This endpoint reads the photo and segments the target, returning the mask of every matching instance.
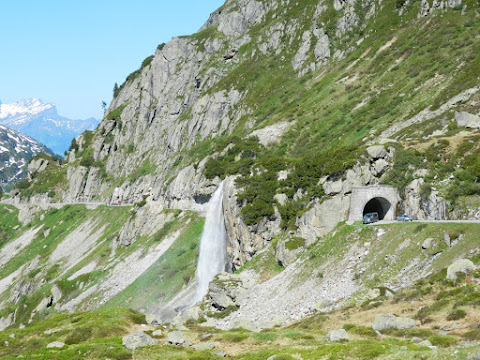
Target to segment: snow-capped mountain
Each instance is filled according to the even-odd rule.
[[[58,154],[63,154],[68,148],[71,142],[72,138],[76,137],[85,130],[93,130],[98,125],[99,121],[95,118],[91,118],[84,120],[73,120],[59,115],[55,105],[51,103],[43,103],[40,99],[33,98],[31,99],[24,99],[12,104],[2,104],[0,101],[0,123],[29,136],[44,144]]]
[[[0,126],[0,189],[4,191],[8,190],[12,187],[14,183],[27,177],[28,162],[32,157],[41,152],[53,154],[48,148],[31,138],[19,132],[1,125]]]

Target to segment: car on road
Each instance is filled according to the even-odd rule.
[[[373,212],[371,213],[366,213],[363,218],[363,224],[368,224],[373,223],[379,221],[379,217],[377,212]]]
[[[397,217],[397,221],[405,222],[412,221],[412,220],[408,215],[404,214],[402,215],[401,215]]]

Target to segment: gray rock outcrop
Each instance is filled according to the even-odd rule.
[[[463,127],[475,129],[479,129],[480,127],[480,116],[478,115],[469,113],[464,111],[459,111],[461,112],[455,112],[454,118],[457,123],[459,127]]]
[[[337,330],[333,330],[328,332],[326,338],[327,336],[328,341],[334,342],[343,341],[347,340],[346,341],[350,340],[349,336],[345,329],[341,329]]]
[[[416,321],[410,318],[401,317],[397,317],[391,314],[380,314],[375,317],[374,322],[372,328],[377,331],[382,331],[391,330],[398,329],[396,330],[410,329],[416,327]]]
[[[167,333],[167,339],[168,343],[175,345],[183,345],[185,342],[184,334],[180,331],[172,331]]]
[[[156,329],[158,330],[154,330],[152,333],[152,336],[159,337],[161,337],[163,335],[163,331],[160,329]]]
[[[210,350],[216,349],[215,348],[215,344],[212,342],[203,342],[193,345],[193,349],[197,351]]]
[[[65,345],[65,343],[59,341],[56,341],[52,342],[46,345],[46,348],[63,348]]]
[[[148,346],[157,344],[157,341],[145,333],[143,332],[137,332],[127,335],[122,338],[122,344],[129,349],[135,350],[136,348]]]
[[[209,285],[209,290],[207,298],[212,307],[219,310],[223,310],[232,306],[239,306],[248,289],[254,286],[256,282],[256,276],[249,271],[238,274],[220,273]]]
[[[422,249],[430,249],[435,240],[436,239],[431,238],[427,238],[422,244]]]
[[[283,238],[285,239],[280,239],[277,243],[275,254],[277,262],[281,265],[285,267],[295,262],[297,258],[305,249],[305,239],[297,239]],[[295,244],[293,248],[288,243]]]
[[[32,178],[32,174],[33,175],[37,173],[41,173],[44,172],[47,168],[50,162],[50,160],[42,158],[38,158],[31,161],[28,165],[28,174],[29,178]]]
[[[235,185],[235,177],[227,177],[224,181],[224,195],[223,202],[225,222],[227,237],[227,252],[228,258],[227,271],[232,271],[240,267],[253,257],[257,253],[267,245],[274,235],[280,233],[280,225],[281,219],[277,210],[271,218],[266,218],[262,220],[256,225],[252,226],[248,226],[244,223],[241,208],[238,203],[236,194],[238,190]]]
[[[476,267],[473,263],[473,262],[467,259],[459,259],[450,265],[447,269],[447,274],[446,278],[450,280],[456,280],[457,278],[457,273],[461,272],[465,274],[467,274],[476,269]]]
[[[325,235],[332,230],[336,226],[338,222],[343,221],[347,219],[350,206],[350,198],[346,196],[337,196],[321,202],[318,201],[314,203],[313,207],[296,220],[297,233],[296,235],[305,239],[306,241],[306,247],[313,243],[316,239]]]

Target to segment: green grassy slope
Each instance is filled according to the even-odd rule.
[[[134,243],[128,247],[117,247],[116,243],[119,232],[132,216],[131,207],[114,207],[100,206],[93,210],[89,210],[83,205],[72,205],[46,211],[40,211],[28,225],[22,226],[18,221],[18,211],[14,207],[1,205],[0,210],[4,215],[0,221],[3,237],[2,247],[29,231],[35,231],[32,241],[18,250],[14,256],[9,256],[0,270],[0,279],[14,277],[13,285],[5,288],[0,298],[4,302],[0,313],[0,317],[6,318],[15,312],[15,326],[44,318],[60,311],[59,306],[36,309],[39,304],[54,293],[54,286],[62,293],[61,299],[55,299],[58,305],[65,304],[97,285],[107,281],[113,266],[139,251],[145,255],[168,237],[180,232],[178,238],[168,250],[151,267],[129,286],[104,305],[105,309],[120,306],[140,309],[166,302],[174,296],[182,287],[193,279],[197,260],[199,239],[203,226],[203,219],[195,213],[172,210],[164,210],[166,214],[171,213],[170,220],[157,232],[149,236],[138,237]],[[81,258],[81,252],[68,267],[63,259],[52,263],[51,257],[64,242],[80,230],[84,232],[83,237],[87,238],[93,234],[97,236],[88,251],[88,256]],[[98,306],[94,300],[101,298],[101,287],[75,307]],[[79,276],[71,277],[91,263],[95,266]],[[16,296],[19,287],[24,289]],[[137,261],[142,262],[142,255]]]

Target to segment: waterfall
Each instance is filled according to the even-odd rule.
[[[197,303],[207,294],[209,284],[217,274],[225,271],[226,261],[226,231],[224,223],[223,208],[223,183],[222,181],[213,194],[208,204],[204,228],[200,240],[200,250],[196,274],[196,279],[197,285],[193,303]]]

